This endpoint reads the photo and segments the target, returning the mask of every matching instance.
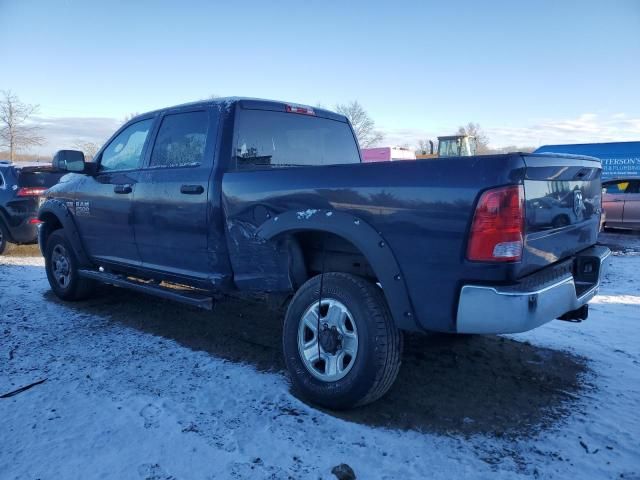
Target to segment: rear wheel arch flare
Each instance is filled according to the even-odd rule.
[[[386,299],[396,324],[399,328],[407,330],[421,330],[416,321],[414,312],[403,276],[393,253],[381,235],[370,225],[356,216],[347,213],[330,210],[307,210],[303,212],[289,211],[275,216],[265,222],[258,228],[256,235],[263,240],[270,241],[289,235],[296,239],[301,234],[314,232],[331,234],[344,240],[354,246],[367,261],[381,285]]]

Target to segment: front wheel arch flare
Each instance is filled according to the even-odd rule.
[[[399,329],[417,331],[421,330],[416,321],[414,312],[402,273],[393,253],[385,240],[373,227],[361,219],[353,215],[332,210],[308,210],[303,212],[291,211],[277,215],[263,223],[258,229],[256,234],[259,238],[268,241],[285,234],[293,234],[306,231],[328,232],[343,238],[354,245],[364,256],[371,266],[380,284],[396,325]]]
[[[91,262],[87,254],[72,214],[69,208],[65,202],[55,199],[47,199],[40,209],[38,219],[44,222],[40,227],[42,230],[39,236],[39,241],[42,251],[46,246],[46,242],[49,235],[54,231],[60,228],[64,229],[67,237],[73,249],[80,266],[85,267],[91,266]]]

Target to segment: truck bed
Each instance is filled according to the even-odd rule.
[[[371,225],[387,242],[398,262],[421,327],[429,330],[454,331],[457,300],[463,282],[502,284],[507,285],[549,265],[558,262],[595,243],[600,213],[600,163],[596,160],[563,156],[515,154],[300,168],[285,168],[224,174],[223,182],[223,201],[228,221],[256,227],[262,221],[253,215],[257,208],[274,215],[291,210],[335,210],[352,214]],[[541,221],[526,224],[524,254],[521,262],[499,263],[469,262],[466,258],[467,239],[476,203],[482,191],[498,186],[524,184],[527,217],[535,218],[536,202],[543,198],[556,199],[558,212],[569,217],[565,225],[555,227]],[[234,272],[249,275],[256,265],[234,263]],[[576,215],[573,204],[575,191],[581,191],[581,204]],[[231,243],[246,241],[230,231]]]

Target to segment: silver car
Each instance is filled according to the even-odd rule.
[[[633,230],[640,230],[640,179],[623,179],[625,178],[608,181],[603,182],[604,195],[603,200],[603,206],[606,216],[604,227],[628,229]]]

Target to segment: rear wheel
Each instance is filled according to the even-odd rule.
[[[61,229],[53,232],[48,239],[45,251],[45,267],[48,280],[51,287],[55,294],[60,298],[64,300],[78,300],[86,298],[93,292],[94,282],[88,279],[80,277],[78,271],[78,262],[74,252],[65,235],[63,230]]]
[[[386,393],[397,377],[401,361],[402,343],[401,332],[396,328],[381,290],[373,283],[360,277],[343,273],[326,273],[322,281],[322,299],[320,300],[320,276],[310,279],[297,292],[288,308],[283,331],[283,346],[286,364],[295,390],[309,401],[329,408],[344,409],[373,402]]]

